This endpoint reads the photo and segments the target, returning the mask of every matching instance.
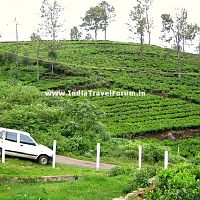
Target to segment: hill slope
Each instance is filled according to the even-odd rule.
[[[20,43],[20,68],[19,78],[24,84],[33,85],[44,91],[49,90],[83,90],[108,91],[112,90],[119,91],[145,91],[146,96],[136,96],[110,97],[106,96],[100,97],[65,97],[80,101],[85,98],[91,100],[100,109],[106,112],[107,114],[103,121],[107,126],[109,131],[114,135],[118,136],[141,135],[145,133],[149,133],[170,130],[179,130],[189,128],[200,128],[200,63],[198,55],[183,53],[181,55],[181,65],[182,79],[177,78],[176,55],[174,51],[154,46],[145,46],[144,57],[139,57],[139,45],[128,43],[106,42],[86,42],[82,41],[78,42],[60,41],[58,55],[54,69],[54,75],[51,74],[51,62],[48,57],[48,46],[46,42],[41,45],[40,62],[40,81],[36,82],[36,43],[26,42]],[[0,80],[7,80],[11,78],[15,72],[14,62],[12,53],[15,52],[15,43],[0,43],[1,69],[1,73]]]

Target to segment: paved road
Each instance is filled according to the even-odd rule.
[[[60,163],[68,165],[73,165],[85,168],[93,168],[95,169],[96,168],[96,164],[97,163],[88,161],[80,160],[64,156],[56,155],[56,163]],[[105,164],[101,163],[100,165],[100,169],[104,169],[108,170],[113,168],[114,166],[115,168],[115,165],[107,164]]]

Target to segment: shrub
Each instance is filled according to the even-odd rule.
[[[112,176],[111,177],[124,174],[129,175],[131,175],[133,173],[133,169],[132,169],[129,167],[124,167],[119,166],[115,167],[108,171],[108,176]]]
[[[143,149],[143,153],[142,157],[143,161],[147,162],[151,162],[155,163],[163,160],[164,156],[164,147],[163,147],[156,143],[150,143],[143,141],[142,144]],[[131,141],[127,141],[127,144],[123,145],[120,146],[121,150],[124,154],[126,156],[130,158],[138,159],[138,147],[140,143],[138,142]]]
[[[80,153],[82,154],[92,150],[93,149],[95,149],[96,143],[99,142],[109,140],[109,135],[106,131],[104,126],[100,123],[100,119],[101,119],[103,113],[99,111],[96,107],[92,105],[88,102],[80,102],[76,103],[72,103],[67,106],[63,114],[67,120],[62,122],[63,130],[61,134],[67,138],[67,151],[71,151]]]
[[[184,163],[173,167],[173,168],[165,170],[163,170],[159,173],[158,174],[158,187],[155,191],[150,193],[147,195],[147,199],[164,199],[168,200],[175,199],[194,200],[200,198],[200,187],[199,180],[196,178],[199,173],[200,175],[200,168],[191,164],[188,164]]]
[[[191,159],[191,163],[193,163],[195,165],[200,165],[200,153],[195,156],[195,157]]]
[[[144,168],[135,172],[133,175],[131,182],[128,184],[126,188],[124,188],[124,192],[127,193],[131,192],[137,189],[143,187],[141,188],[147,187],[151,184],[148,180],[153,177],[155,176],[159,169],[160,168],[154,167],[148,167]]]

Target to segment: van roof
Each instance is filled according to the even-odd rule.
[[[0,132],[4,130],[6,131],[18,133],[26,135],[31,135],[28,133],[23,131],[12,129],[11,129],[0,127]]]

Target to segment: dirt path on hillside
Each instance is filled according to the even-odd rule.
[[[95,162],[80,160],[64,156],[56,155],[56,163],[59,163],[68,165],[72,165],[81,167],[86,168],[94,168],[94,169],[96,168],[96,164]],[[101,163],[100,165],[100,169],[103,169],[108,170],[113,168],[114,166],[115,168],[115,165],[107,164],[105,164]]]
[[[172,130],[166,131],[155,133],[148,133],[143,135],[145,136],[141,136],[137,138],[154,138],[162,140],[166,139],[173,140],[185,139],[197,137],[200,137],[200,128],[194,129],[192,129],[188,128],[188,129],[176,131],[177,130]]]

